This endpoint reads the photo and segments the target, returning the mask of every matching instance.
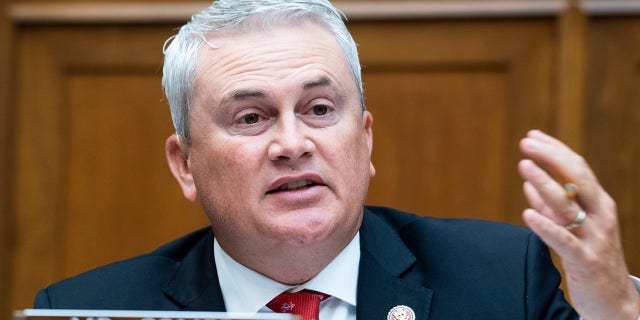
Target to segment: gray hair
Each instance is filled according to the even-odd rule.
[[[221,31],[242,31],[248,29],[261,27],[267,30],[270,26],[288,22],[311,21],[320,25],[332,33],[344,52],[346,61],[350,68],[356,85],[359,90],[361,104],[364,111],[363,90],[360,65],[356,45],[343,20],[346,17],[327,0],[218,0],[204,10],[192,16],[190,21],[179,29],[178,34],[168,39],[163,50],[165,57],[162,84],[170,107],[173,123],[177,134],[181,136],[190,144],[189,116],[190,100],[192,92],[199,50],[204,44],[216,47],[207,41],[207,36],[214,32]]]

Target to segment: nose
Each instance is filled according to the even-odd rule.
[[[274,131],[274,135],[268,149],[268,156],[270,160],[290,163],[294,163],[304,158],[311,156],[315,148],[315,144],[309,139],[308,132],[308,128],[292,114],[291,115],[281,116]]]

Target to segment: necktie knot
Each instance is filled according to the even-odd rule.
[[[319,303],[329,297],[328,295],[308,290],[303,290],[298,292],[286,292],[279,295],[272,300],[266,306],[277,313],[290,313],[301,316],[302,320],[319,320]]]

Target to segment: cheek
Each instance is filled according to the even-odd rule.
[[[198,170],[199,174],[194,178],[196,185],[198,196],[205,212],[212,224],[223,230],[228,230],[232,232],[240,232],[239,227],[250,225],[249,215],[236,215],[237,212],[252,212],[255,208],[250,207],[255,203],[247,200],[259,195],[258,170],[258,159],[256,154],[251,154],[251,150],[242,145],[224,144],[215,151],[211,150],[199,160],[199,166],[193,170]]]
[[[347,183],[352,184],[360,183],[361,177],[368,177],[370,160],[366,136],[360,132],[354,132],[353,129],[346,134],[334,136],[325,149],[329,152],[331,158],[334,166],[338,166],[342,168],[341,172],[346,174],[345,178],[348,179]]]
[[[257,176],[259,172],[260,162],[259,148],[253,145],[246,143],[233,143],[228,141],[216,144],[216,148],[210,148],[205,152],[198,153],[200,157],[192,170],[197,173],[194,177],[199,196],[203,199],[210,199],[212,205],[227,207],[235,205],[235,198],[254,191],[251,187],[257,185]]]

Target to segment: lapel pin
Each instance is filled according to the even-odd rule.
[[[399,305],[394,307],[389,311],[387,316],[387,320],[415,320],[415,314],[413,310],[411,308],[404,305]]]

